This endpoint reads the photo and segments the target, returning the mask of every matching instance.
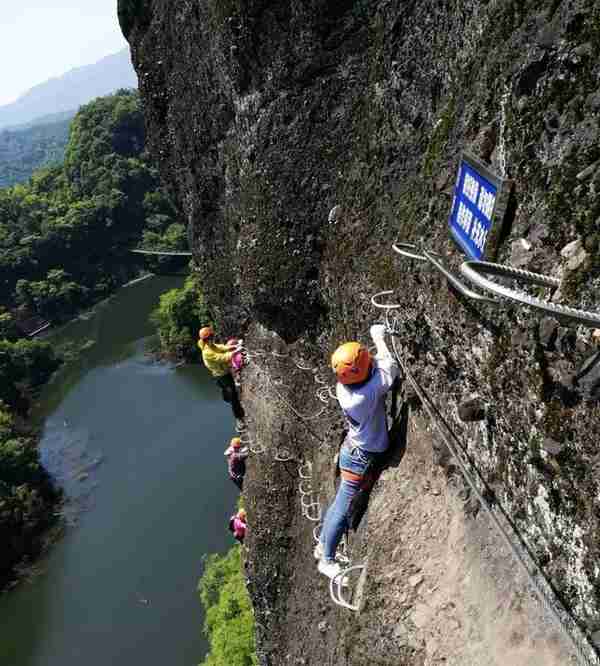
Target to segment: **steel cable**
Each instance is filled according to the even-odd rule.
[[[474,284],[496,295],[542,311],[548,314],[592,328],[600,327],[600,314],[550,302],[515,290],[499,284],[485,277],[485,275],[492,275],[514,279],[520,283],[533,284],[556,288],[560,287],[561,282],[556,278],[515,268],[509,266],[487,262],[467,261],[460,266],[461,273]]]
[[[564,322],[572,322],[593,328],[600,327],[600,313],[583,310],[559,304],[524,293],[497,283],[485,276],[491,275],[512,279],[521,284],[530,284],[557,289],[561,286],[561,279],[496,263],[469,260],[462,263],[459,270],[471,283],[496,296],[533,308],[560,319]],[[402,256],[418,261],[427,262],[442,274],[453,287],[464,296],[475,301],[498,306],[503,303],[496,298],[492,298],[473,291],[467,287],[439,261],[440,254],[427,250],[418,251],[417,246],[411,243],[396,243],[391,245],[394,251]],[[372,304],[380,309],[387,310],[395,309],[399,305],[395,304],[386,305],[376,302],[379,296],[392,294],[394,291],[386,291],[374,295],[371,300]]]

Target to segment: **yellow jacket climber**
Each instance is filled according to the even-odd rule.
[[[229,345],[215,343],[211,327],[203,327],[200,331],[198,346],[201,351],[204,364],[214,378],[221,377],[231,371],[231,360],[236,350]],[[209,329],[210,333],[204,337],[203,338],[202,333],[205,329]]]
[[[231,404],[232,410],[236,419],[240,420],[244,418],[244,411],[240,403],[237,391],[231,372],[231,358],[240,350],[240,345],[225,345],[216,343],[214,337],[214,331],[211,326],[205,326],[200,329],[199,334],[198,346],[201,351],[203,362],[221,389],[223,400]]]

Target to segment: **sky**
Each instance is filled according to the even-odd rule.
[[[0,18],[0,106],[9,103],[34,86],[50,78],[62,75],[72,68],[93,63],[110,54],[117,52],[127,45],[120,31],[117,16],[117,0],[9,0],[1,0],[2,8]]]

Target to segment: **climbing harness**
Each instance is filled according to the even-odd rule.
[[[350,481],[356,483],[362,483],[363,479],[365,478],[365,474],[357,474],[345,469],[340,469],[340,475],[343,480]]]
[[[500,505],[496,503],[497,513],[479,488],[476,478],[485,489],[486,483],[479,471],[463,452],[464,447],[435,404],[416,380],[403,361],[397,348],[396,339],[399,334],[397,318],[393,323],[390,317],[391,309],[385,309],[386,328],[391,337],[394,354],[405,376],[410,383],[434,426],[443,440],[466,481],[517,561],[525,572],[543,606],[550,611],[575,648],[581,663],[591,666],[600,666],[600,660],[594,648],[587,637],[557,597],[553,589],[529,551],[520,547],[521,539]],[[340,596],[341,602],[345,600]]]

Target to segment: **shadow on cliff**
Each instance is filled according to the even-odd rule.
[[[377,480],[382,472],[389,468],[397,468],[401,463],[406,453],[407,447],[409,414],[410,414],[409,405],[408,401],[403,401],[399,412],[395,418],[389,433],[390,446],[386,454],[378,471]]]

